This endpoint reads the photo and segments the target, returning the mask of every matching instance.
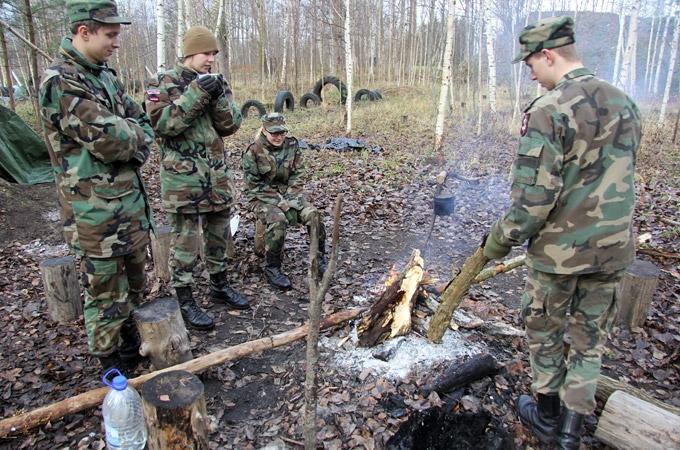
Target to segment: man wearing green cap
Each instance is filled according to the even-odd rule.
[[[195,329],[206,330],[214,327],[213,319],[197,305],[192,293],[193,272],[198,256],[195,245],[199,224],[202,224],[207,268],[210,275],[210,290],[212,301],[237,309],[248,309],[249,304],[245,297],[230,286],[227,277],[227,242],[231,237],[229,224],[230,208],[234,198],[233,180],[227,166],[223,137],[236,133],[241,123],[240,111],[233,99],[229,84],[221,77],[209,73],[218,50],[217,40],[207,28],[195,25],[187,30],[184,37],[182,62],[172,69],[158,75],[158,79],[150,84],[146,92],[146,108],[151,118],[161,151],[161,183],[162,205],[168,215],[172,231],[171,257],[172,279],[185,321]]]
[[[527,334],[533,378],[532,389],[537,399],[527,395],[519,397],[518,410],[521,421],[544,443],[557,443],[560,449],[579,449],[584,415],[592,414],[595,407],[594,398],[604,344],[616,311],[615,286],[635,255],[631,227],[635,196],[634,178],[635,160],[641,137],[641,119],[637,106],[625,93],[593,75],[581,62],[574,46],[573,20],[568,17],[552,17],[525,28],[520,36],[521,51],[514,61],[524,61],[531,71],[532,78],[549,91],[535,100],[525,109],[520,131],[520,143],[513,169],[512,204],[503,217],[494,223],[483,245],[485,255],[490,259],[502,258],[514,247],[529,239],[527,254],[528,277],[521,308]],[[565,359],[565,333],[571,342]]]
[[[283,248],[287,226],[299,223],[309,226],[313,217],[318,217],[318,211],[306,198],[303,193],[303,184],[301,178],[303,166],[301,152],[296,138],[285,136],[288,132],[284,116],[279,113],[271,113],[262,117],[262,126],[254,142],[250,144],[243,156],[242,166],[247,184],[247,196],[258,220],[264,225],[265,261],[264,273],[271,284],[282,289],[288,289],[292,287],[289,277],[281,269]],[[319,232],[320,272],[324,272],[327,265],[325,254],[325,228],[319,219]]]
[[[44,73],[39,96],[42,120],[47,132],[66,241],[81,258],[82,283],[85,291],[84,316],[90,352],[99,358],[104,368],[114,366],[127,371],[133,370],[138,358],[139,339],[131,314],[140,301],[144,291],[146,248],[152,221],[143,184],[137,169],[147,160],[153,139],[153,133],[149,119],[139,106],[125,92],[114,71],[107,66],[107,61],[118,48],[121,24],[130,24],[128,20],[118,15],[116,4],[111,0],[66,0],[72,35],[63,39],[56,60]]]

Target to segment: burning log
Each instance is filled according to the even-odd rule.
[[[424,262],[418,249],[414,250],[406,267],[388,287],[378,300],[364,317],[357,328],[359,345],[366,347],[377,345],[387,339],[407,334],[411,329],[411,316],[418,290],[424,274]]]

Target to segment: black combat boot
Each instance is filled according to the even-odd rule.
[[[219,273],[210,275],[210,287],[211,297],[214,302],[225,304],[234,309],[249,309],[250,305],[244,295],[230,287],[226,277],[226,272]]]
[[[580,440],[583,428],[584,415],[565,408],[564,412],[561,417],[557,435],[557,448],[561,450],[578,450],[580,446]]]
[[[517,407],[519,416],[523,425],[531,430],[534,435],[544,444],[550,444],[555,442],[556,438],[558,421],[560,417],[560,399],[557,393],[552,394],[537,394],[537,401],[534,400],[532,396],[526,395],[521,395],[518,400]]]
[[[180,287],[175,288],[182,315],[185,322],[191,327],[198,330],[208,330],[214,328],[214,322],[212,318],[196,304],[196,302],[193,297],[191,287]]]
[[[275,253],[267,251],[265,255],[266,262],[264,272],[267,279],[272,285],[285,290],[290,289],[292,286],[291,282],[287,275],[281,271],[281,253]]]
[[[131,368],[129,364],[122,360],[118,352],[115,351],[109,355],[105,356],[99,356],[98,359],[101,365],[104,373],[110,369],[115,368],[119,370],[123,376],[129,379],[134,377],[134,367]]]
[[[121,361],[133,371],[142,360],[143,359],[139,352],[141,341],[137,328],[132,317],[129,317],[123,324],[120,331],[121,341],[122,341],[118,351]]]

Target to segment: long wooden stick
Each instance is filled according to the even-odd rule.
[[[31,42],[20,33],[12,27],[7,23],[0,19],[0,25],[1,25],[18,38],[24,43],[31,48],[37,52],[46,59],[48,63],[52,62],[53,58],[51,56]]]
[[[304,325],[288,331],[271,336],[247,342],[223,349],[177,365],[143,375],[129,380],[129,384],[136,388],[158,374],[174,370],[183,370],[194,373],[200,373],[211,367],[258,352],[285,345],[305,337],[308,331],[308,325]],[[58,420],[67,415],[72,414],[97,406],[101,403],[109,388],[105,387],[89,391],[53,404],[41,407],[27,413],[4,419],[0,421],[0,439],[16,435],[34,427]],[[355,318],[362,312],[362,307],[331,314],[323,322],[320,328],[325,329]]]
[[[316,375],[319,355],[318,344],[318,326],[320,319],[323,300],[328,289],[336,267],[339,247],[339,232],[342,202],[342,197],[340,194],[336,199],[334,211],[334,222],[332,234],[332,248],[330,260],[326,271],[323,275],[320,284],[318,279],[319,257],[319,246],[318,233],[320,225],[318,216],[313,218],[310,228],[310,256],[308,272],[309,280],[310,305],[309,310],[309,322],[311,329],[307,336],[305,385],[304,432],[305,450],[312,450],[316,449],[316,417],[317,395]]]
[[[523,254],[507,260],[492,267],[487,268],[483,270],[474,278],[473,283],[479,283],[495,276],[499,274],[508,272],[518,267],[525,265],[526,261],[526,254]]]
[[[449,284],[443,293],[440,306],[431,320],[430,325],[427,331],[427,336],[430,341],[437,343],[441,343],[443,335],[449,325],[453,312],[459,305],[463,296],[473,282],[474,278],[478,275],[485,265],[489,260],[483,254],[483,248],[479,246],[475,253],[466,260],[459,275]]]

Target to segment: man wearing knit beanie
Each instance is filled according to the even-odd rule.
[[[240,110],[232,98],[230,86],[220,75],[210,74],[218,48],[216,39],[206,27],[196,26],[187,30],[184,37],[182,61],[174,68],[158,75],[158,80],[151,83],[146,92],[146,106],[161,147],[161,185],[162,205],[167,213],[172,232],[170,266],[172,270],[171,284],[175,289],[185,322],[193,328],[202,330],[214,328],[214,320],[197,305],[192,293],[193,273],[198,257],[195,241],[199,234],[198,226],[202,225],[206,267],[210,275],[210,295],[213,302],[222,303],[236,309],[247,309],[250,305],[243,295],[230,287],[227,278],[227,242],[231,237],[229,224],[230,208],[234,198],[233,180],[225,161],[223,137],[236,133],[241,123]]]

